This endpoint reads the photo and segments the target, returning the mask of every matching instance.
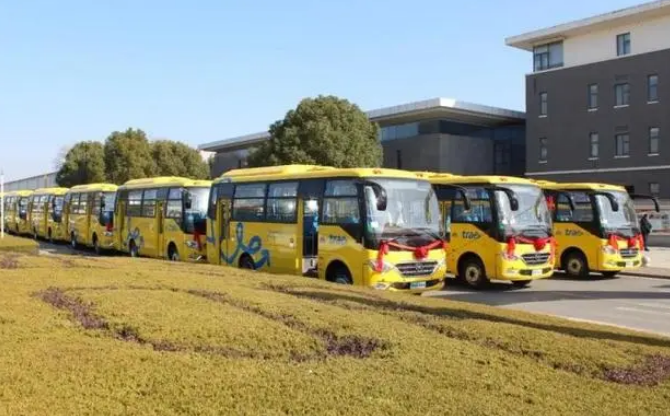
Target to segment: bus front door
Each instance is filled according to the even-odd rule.
[[[318,222],[319,202],[315,199],[309,199],[303,201],[302,220],[302,271],[303,275],[317,277],[318,269]]]

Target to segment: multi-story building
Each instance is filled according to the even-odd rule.
[[[23,190],[33,190],[37,189],[57,186],[56,183],[56,172],[40,175],[22,179],[12,180],[5,183],[5,189],[8,193],[10,191]]]
[[[670,197],[670,0],[649,3],[508,38],[506,44],[532,53],[532,72],[526,76],[526,122],[527,176],[558,181],[598,181],[621,184],[638,193],[649,193],[666,199]]]
[[[421,171],[451,172],[457,174],[486,174],[523,175],[525,167],[525,115],[520,112],[458,101],[451,99],[438,98],[369,111],[367,114],[370,120],[379,124],[384,156],[383,163],[384,167]],[[269,138],[269,133],[263,132],[200,145],[199,150],[216,152],[211,174],[216,177],[228,170],[246,166],[246,159],[252,147]]]

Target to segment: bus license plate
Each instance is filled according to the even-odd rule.
[[[532,276],[540,276],[542,274],[542,270],[538,269],[537,270],[533,270],[532,272]]]
[[[633,267],[633,262],[628,262],[624,263],[627,265],[624,267],[631,268]]]
[[[420,282],[411,282],[410,285],[410,289],[422,289],[426,288],[426,282],[424,281]]]

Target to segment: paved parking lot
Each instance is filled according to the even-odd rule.
[[[573,319],[613,325],[670,336],[670,280],[625,276],[613,279],[596,278],[586,281],[571,280],[560,273],[550,279],[533,282],[531,286],[525,289],[513,289],[507,285],[494,285],[492,289],[476,292],[455,284],[449,285],[447,290],[431,293],[426,295],[446,298],[459,301],[471,302],[552,315]]]

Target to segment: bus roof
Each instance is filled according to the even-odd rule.
[[[50,188],[41,188],[34,191],[33,195],[64,195],[68,192],[68,188],[57,187],[54,187]]]
[[[215,183],[228,182],[241,182],[264,181],[292,179],[326,178],[331,177],[392,178],[405,179],[421,179],[416,173],[407,171],[393,169],[379,168],[338,168],[326,166],[308,165],[284,165],[282,166],[276,166],[253,168],[235,169],[227,172],[213,182]]]
[[[180,177],[157,177],[153,178],[148,178],[131,180],[120,186],[119,189],[135,189],[154,188],[180,186],[181,187],[210,187],[212,182],[207,180],[196,180]]]
[[[92,184],[79,185],[75,186],[70,189],[70,192],[113,192],[117,190],[118,186],[114,184],[104,183],[96,183]]]
[[[520,185],[537,185],[531,180],[518,177],[504,176],[492,175],[470,176],[465,176],[446,174],[437,174],[428,178],[432,184],[480,184],[503,185],[507,184]]]
[[[4,197],[11,197],[15,196],[22,197],[28,197],[32,195],[34,191],[30,190],[18,190],[16,191],[10,191],[5,193]]]
[[[626,192],[625,187],[617,185],[598,183],[549,183],[551,184],[541,185],[543,188],[555,190],[581,190],[604,191],[621,191]]]

